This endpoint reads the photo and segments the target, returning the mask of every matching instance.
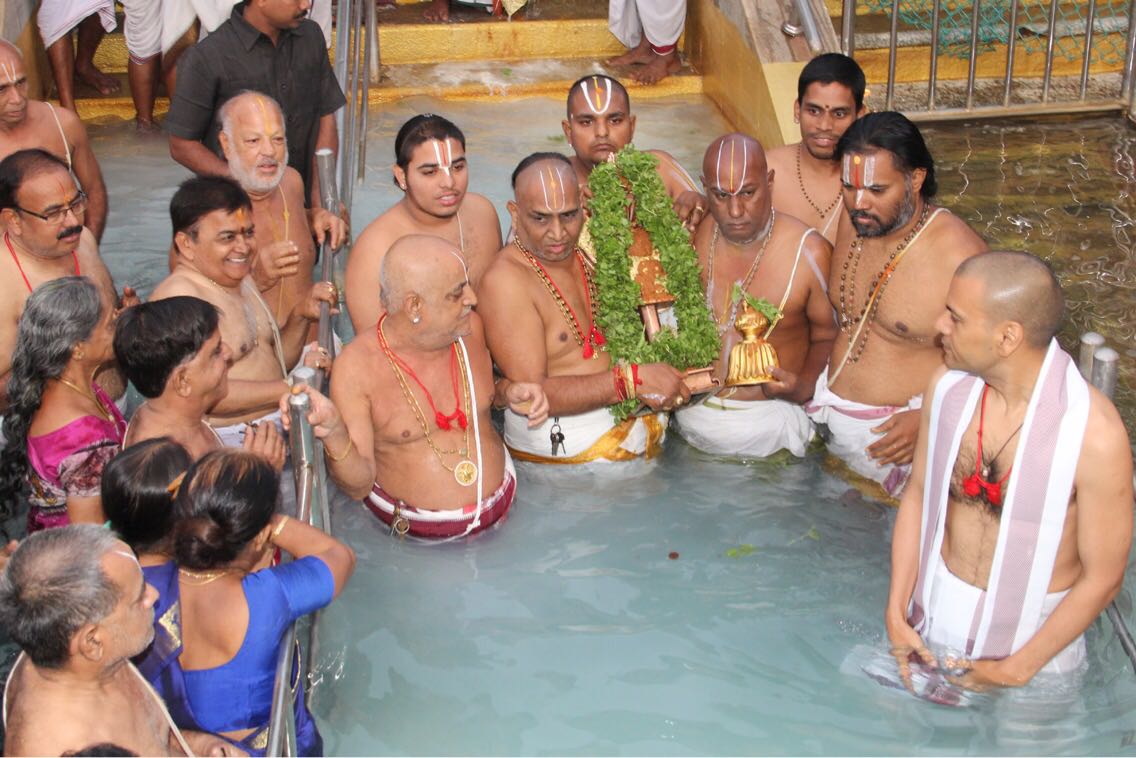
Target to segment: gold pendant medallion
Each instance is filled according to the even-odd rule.
[[[476,481],[478,474],[478,467],[471,460],[463,460],[456,465],[453,472],[456,481],[463,486],[470,486]]]

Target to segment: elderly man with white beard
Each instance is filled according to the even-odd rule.
[[[252,275],[278,324],[283,324],[299,301],[308,296],[313,284],[312,272],[316,259],[315,239],[323,240],[329,235],[332,248],[338,248],[347,236],[347,226],[341,218],[319,207],[305,210],[303,181],[299,173],[288,165],[287,144],[282,110],[274,99],[259,92],[245,91],[225,102],[220,111],[221,126],[220,143],[232,177],[241,185],[252,201],[252,217],[258,251]]]

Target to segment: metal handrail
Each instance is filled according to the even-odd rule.
[[[1089,87],[1094,43],[1097,34],[1122,31],[1121,17],[1100,16],[1097,0],[1088,0],[1086,20],[1058,21],[1058,0],[1049,0],[1045,21],[1033,32],[1045,37],[1044,62],[1034,76],[1041,92],[1025,102],[1012,103],[1012,89],[1022,83],[1014,77],[1015,58],[1018,52],[1019,0],[1010,0],[1008,23],[1003,18],[990,27],[1006,47],[1005,73],[998,102],[978,102],[978,58],[983,52],[979,35],[983,0],[971,0],[967,29],[949,29],[947,43],[961,46],[967,54],[966,77],[958,80],[963,101],[959,106],[943,105],[939,61],[940,45],[944,43],[940,24],[941,0],[931,0],[929,71],[926,100],[907,111],[913,120],[932,120],[978,116],[1029,115],[1040,111],[1047,113],[1075,113],[1091,111],[1123,110],[1136,121],[1136,0],[1129,3],[1123,80],[1118,92],[1090,94]],[[899,0],[884,5],[890,12],[888,32],[884,36],[873,33],[867,37],[887,37],[876,44],[888,46],[887,83],[884,99],[887,110],[897,107],[897,63],[899,51],[904,44],[926,44],[926,31],[899,31]],[[1082,60],[1072,91],[1053,87],[1058,36],[1077,36],[1080,40]],[[846,55],[853,55],[856,50],[856,0],[842,0],[841,46]],[[1074,94],[1059,96],[1064,90]]]
[[[824,46],[821,36],[818,20],[814,14],[814,10],[809,0],[789,0],[785,13],[786,20],[781,27],[782,32],[788,36],[795,37],[804,34],[806,42],[811,51],[818,52],[822,50]]]

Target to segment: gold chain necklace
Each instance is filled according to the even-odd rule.
[[[420,406],[413,394],[395,357],[385,345],[384,319],[379,322],[378,328],[383,337],[381,348],[392,368],[404,397],[414,413],[422,429],[426,442],[442,467],[453,474],[456,481],[463,486],[470,486],[477,480],[478,468],[468,457],[470,446],[470,430],[472,419],[465,429],[462,447],[454,449],[442,449],[432,440],[432,433]],[[468,372],[462,351],[458,350],[457,355],[459,373],[462,377],[462,397],[461,406],[468,416],[477,410],[470,407],[470,394],[469,383],[472,379]],[[443,459],[443,455],[457,455],[462,459],[453,466],[447,465]]]
[[[240,570],[232,567],[229,567],[214,571],[198,572],[183,568],[179,568],[179,573],[185,577],[192,580],[198,586],[203,586],[223,577]]]
[[[100,416],[108,421],[112,420],[110,415],[94,392],[90,390],[85,391],[79,386],[60,376],[57,381],[92,402],[95,406]]]
[[[739,285],[742,293],[747,292],[751,282],[764,256],[767,245],[772,237],[775,223],[775,211],[771,209],[771,215],[767,230],[760,246],[745,276]],[[713,286],[714,264],[720,231],[719,225],[715,222],[707,265],[707,304],[713,316],[714,306],[711,300],[710,291]],[[731,287],[722,310],[726,318],[721,320],[714,316],[719,338],[723,335],[735,318],[741,300],[733,301],[733,291]]]
[[[822,221],[826,219],[828,215],[842,198],[843,194],[843,188],[838,185],[838,190],[835,198],[829,206],[823,210],[816,204],[809,194],[805,186],[801,169],[801,154],[804,148],[803,143],[799,143],[796,155],[796,174],[801,192],[804,197],[809,204],[817,213]]]
[[[883,294],[891,278],[912,242],[925,225],[931,206],[925,202],[920,218],[912,229],[897,246],[880,272],[873,278],[868,297],[855,317],[851,316],[855,303],[855,283],[863,246],[863,238],[858,234],[851,244],[849,254],[843,264],[839,292],[839,323],[841,330],[848,333],[848,361],[855,364],[863,354],[871,330],[862,328],[854,331],[867,317],[867,326],[871,325],[877,317]]]
[[[598,355],[598,351],[604,344],[595,325],[593,307],[596,296],[596,287],[590,271],[579,248],[574,248],[573,252],[581,266],[582,276],[585,286],[585,304],[590,325],[587,337],[588,345],[585,347],[585,339],[581,323],[559,288],[535,255],[520,242],[519,237],[514,236],[513,242],[542,282],[557,304],[565,321],[571,329],[575,340],[578,346],[584,347],[584,358],[592,358]]]

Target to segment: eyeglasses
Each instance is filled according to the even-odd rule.
[[[62,223],[69,211],[77,217],[85,211],[88,202],[88,198],[84,191],[80,191],[75,199],[70,203],[47,213],[40,213],[23,208],[19,206],[15,206],[15,210],[38,218],[51,225],[58,225]]]

